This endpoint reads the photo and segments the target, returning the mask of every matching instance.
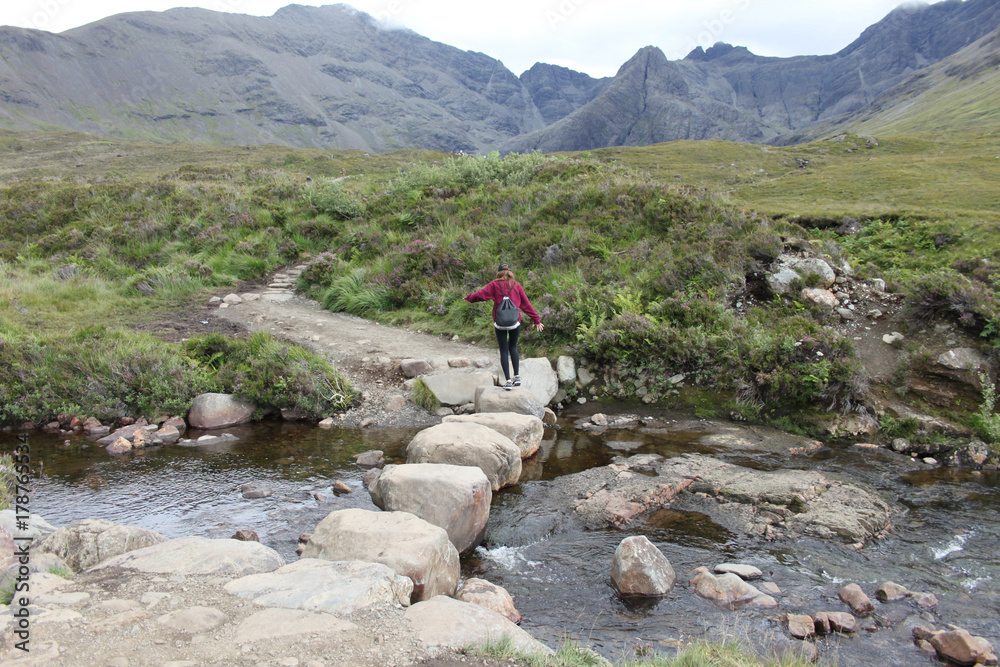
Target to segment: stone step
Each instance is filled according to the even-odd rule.
[[[294,294],[290,292],[276,293],[271,292],[267,292],[262,295],[262,299],[266,301],[278,302],[285,301],[289,300],[293,298]]]

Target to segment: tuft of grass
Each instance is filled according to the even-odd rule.
[[[417,378],[412,393],[412,402],[432,412],[441,407],[441,403],[433,393],[420,378]]]
[[[75,576],[75,572],[71,569],[67,567],[63,566],[53,566],[48,569],[48,572],[57,576],[67,579],[71,579]]]

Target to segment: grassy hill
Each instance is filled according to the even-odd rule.
[[[993,145],[991,139],[910,137],[842,138],[787,149],[703,141],[598,151],[576,156],[492,156],[488,159],[413,151],[383,155],[291,149],[276,146],[224,148],[108,142],[87,135],[1,134],[0,213],[4,222],[0,245],[0,370],[17,381],[2,386],[0,420],[12,421],[83,410],[109,415],[156,411],[158,401],[175,409],[198,389],[237,387],[253,374],[293,376],[295,357],[262,340],[235,352],[226,340],[198,340],[179,347],[134,332],[134,328],[218,291],[308,257],[315,263],[299,280],[326,307],[463,338],[486,340],[485,312],[461,298],[489,280],[499,259],[512,262],[547,325],[544,337],[525,335],[524,351],[554,355],[568,351],[600,365],[607,395],[675,400],[668,377],[686,373],[699,404],[771,421],[815,409],[865,404],[867,389],[851,343],[830,329],[830,314],[796,299],[749,299],[747,276],[765,271],[788,243],[805,243],[819,256],[858,266],[858,276],[897,280],[931,317],[950,318],[974,333],[996,336],[1000,315],[993,293],[996,209],[987,174],[972,168],[962,181],[963,161]],[[861,234],[840,238],[829,228],[849,216],[864,222]],[[313,391],[300,367],[298,393],[273,400],[307,402]],[[90,366],[72,359],[83,348],[103,351]],[[274,363],[255,371],[254,350],[265,350]],[[122,390],[111,379],[123,375],[137,380]],[[131,359],[157,370],[151,379]]]

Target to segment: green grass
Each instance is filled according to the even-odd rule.
[[[107,415],[181,407],[193,391],[212,386],[267,394],[266,404],[282,408],[293,395],[318,415],[330,409],[323,395],[351,400],[351,391],[318,380],[328,371],[293,351],[256,341],[267,352],[260,368],[246,355],[223,373],[205,354],[134,332],[214,291],[231,290],[292,262],[316,259],[297,283],[329,308],[423,331],[491,344],[488,306],[462,300],[491,279],[500,260],[510,262],[547,326],[543,335],[524,331],[521,353],[586,357],[599,365],[606,393],[633,399],[638,380],[661,399],[670,393],[665,378],[683,371],[694,391],[724,412],[794,425],[798,412],[849,409],[870,400],[851,342],[831,333],[829,316],[793,297],[758,303],[740,316],[733,311],[748,276],[765,270],[791,240],[802,239],[832,263],[850,262],[860,278],[881,277],[905,294],[913,322],[954,321],[990,346],[1000,335],[1000,309],[996,305],[999,195],[994,186],[1000,173],[1000,138],[967,134],[878,137],[878,145],[855,134],[788,148],[709,141],[596,150],[587,157],[534,155],[475,158],[406,150],[387,155],[291,149],[279,146],[215,147],[129,143],[71,134],[0,132],[0,346],[0,361],[15,380],[0,386],[2,420],[36,419],[70,407]],[[842,238],[832,228],[849,216],[862,221],[860,234]],[[87,368],[72,360],[82,341],[95,347]],[[161,372],[151,379],[127,360],[144,358]],[[125,374],[127,382],[73,380],[73,373],[103,378]],[[77,275],[62,281],[55,273],[72,264]],[[254,373],[275,381],[261,386]]]
[[[571,641],[565,641],[553,655],[527,653],[516,649],[509,638],[505,637],[501,640],[466,650],[471,654],[503,660],[511,660],[535,667],[602,667],[612,664],[616,667],[806,667],[815,664],[805,658],[790,652],[760,656],[745,643],[729,639],[715,643],[707,641],[694,642],[667,654],[648,644],[637,644],[632,651],[632,655],[611,663],[594,652]],[[823,662],[830,667],[834,667],[836,663]]]

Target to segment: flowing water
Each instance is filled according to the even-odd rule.
[[[836,593],[845,583],[856,582],[872,597],[879,584],[890,579],[914,591],[933,592],[941,602],[932,616],[905,602],[879,605],[857,634],[819,640],[820,657],[841,665],[905,666],[937,663],[918,654],[910,638],[913,625],[955,624],[1000,646],[1000,475],[930,467],[884,450],[862,450],[847,446],[826,448],[807,458],[701,446],[698,433],[651,434],[638,431],[578,432],[566,421],[559,430],[549,429],[541,452],[526,462],[521,484],[495,494],[486,543],[463,561],[464,575],[482,577],[507,588],[524,617],[522,627],[552,647],[569,638],[588,644],[609,658],[631,657],[636,647],[670,653],[672,647],[696,637],[747,636],[758,647],[782,645],[786,632],[774,619],[780,614],[846,610]],[[405,446],[417,429],[324,429],[288,423],[265,423],[229,429],[240,441],[201,449],[167,445],[122,458],[111,457],[83,435],[30,435],[32,466],[37,473],[30,510],[57,526],[90,517],[149,528],[170,537],[189,535],[228,538],[238,529],[254,529],[262,541],[292,561],[299,534],[309,532],[331,511],[351,507],[374,509],[353,456],[366,450],[382,449],[390,463],[405,462]],[[804,538],[770,543],[730,532],[699,513],[664,508],[623,529],[584,531],[560,525],[560,511],[546,504],[544,489],[559,477],[609,463],[615,456],[646,452],[671,457],[685,452],[709,453],[734,463],[760,469],[813,469],[875,489],[900,508],[889,536],[866,546],[860,553],[845,545]],[[783,590],[778,611],[723,611],[696,597],[686,583],[690,570],[723,562],[754,564]],[[615,549],[624,536],[645,534],[663,551],[678,574],[678,584],[667,598],[657,601],[621,601],[610,587],[610,570]],[[250,481],[272,487],[274,494],[266,499],[244,500],[239,487]],[[354,492],[338,496],[331,489],[335,481],[345,482]],[[16,444],[12,434],[2,434],[0,444],[7,452]]]

